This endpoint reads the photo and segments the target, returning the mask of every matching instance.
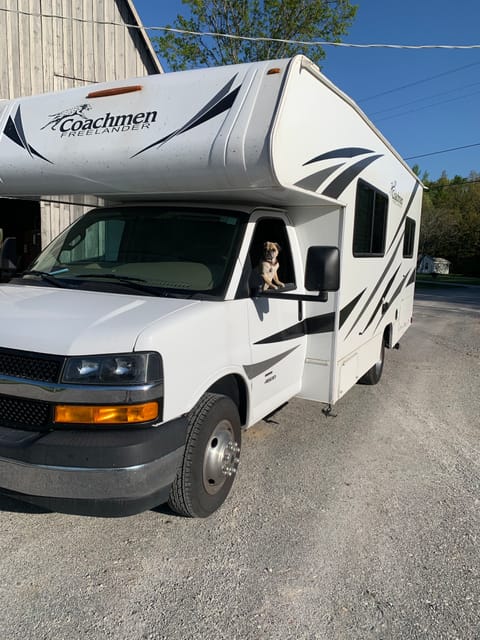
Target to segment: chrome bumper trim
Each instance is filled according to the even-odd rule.
[[[170,485],[174,479],[183,455],[183,446],[154,461],[139,465],[121,468],[88,468],[36,465],[0,457],[0,487],[6,490],[33,496],[54,498],[95,500],[124,499],[141,498]]]

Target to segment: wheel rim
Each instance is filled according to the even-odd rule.
[[[231,423],[227,420],[223,420],[216,426],[209,439],[205,451],[203,466],[203,481],[205,490],[208,494],[213,495],[217,493],[223,486],[228,478],[236,474],[239,462],[240,447],[236,441]]]

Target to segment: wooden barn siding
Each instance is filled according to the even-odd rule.
[[[23,12],[27,14],[0,11],[0,98],[11,98],[65,89],[110,80],[146,75],[159,72],[160,68],[156,64],[139,30],[93,22],[136,23],[127,1],[121,0],[0,0],[0,8]],[[43,247],[61,231],[90,208],[99,204],[100,200],[87,196],[71,196],[47,197],[41,201],[41,234]],[[64,19],[47,17],[50,15],[63,16]],[[78,18],[86,22],[71,19]]]

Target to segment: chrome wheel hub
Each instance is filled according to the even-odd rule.
[[[236,474],[238,468],[240,448],[235,439],[231,423],[227,420],[222,420],[216,427],[209,439],[205,451],[203,466],[203,480],[205,491],[211,495],[216,494],[223,486],[227,478]]]

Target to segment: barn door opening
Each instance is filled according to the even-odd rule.
[[[1,254],[0,271],[0,276],[3,281],[8,280],[14,273],[25,270],[40,252],[41,248],[40,219],[40,203],[36,201],[12,199],[5,198],[0,200],[0,250]]]

